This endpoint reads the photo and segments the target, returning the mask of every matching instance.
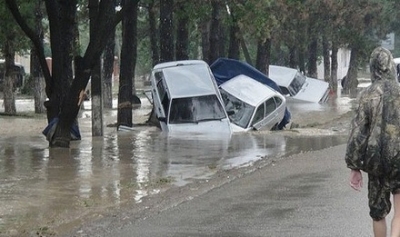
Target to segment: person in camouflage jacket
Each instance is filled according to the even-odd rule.
[[[386,236],[386,222],[385,218],[391,209],[390,194],[393,193],[394,215],[391,228],[391,237],[400,236],[400,86],[397,81],[395,65],[390,51],[382,47],[377,47],[371,54],[370,62],[371,84],[361,92],[359,99],[359,105],[351,124],[351,130],[347,145],[345,157],[347,167],[351,169],[350,176],[350,186],[354,189],[359,191],[363,185],[361,170],[368,173],[368,195],[370,215],[373,220],[374,237],[382,236]]]

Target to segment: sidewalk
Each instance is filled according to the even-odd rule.
[[[345,145],[335,147],[313,152],[303,153],[276,161],[255,171],[216,187],[206,193],[196,196],[192,196],[178,205],[169,207],[159,212],[137,219],[125,212],[104,223],[82,229],[76,236],[149,236],[155,237],[180,236],[265,236],[278,237],[303,236],[311,237],[356,236],[360,237],[371,236],[372,226],[368,214],[366,186],[361,192],[355,192],[347,185],[348,171],[343,160]],[[364,174],[365,185],[368,179]]]

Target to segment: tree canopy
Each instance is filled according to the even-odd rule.
[[[26,42],[30,41],[37,51],[46,84],[48,120],[60,118],[56,134],[66,140],[69,135],[69,128],[75,119],[79,109],[81,94],[85,87],[109,40],[115,36],[116,54],[128,61],[122,64],[136,69],[121,69],[128,72],[125,84],[134,88],[134,77],[148,74],[153,66],[160,62],[184,59],[202,59],[209,63],[219,57],[231,57],[246,61],[267,73],[268,64],[284,65],[295,68],[311,76],[316,75],[316,66],[322,59],[333,62],[323,64],[333,70],[325,70],[325,80],[336,83],[336,72],[335,57],[338,48],[346,48],[352,51],[350,70],[348,74],[349,82],[346,86],[354,88],[359,66],[367,62],[370,51],[390,32],[400,33],[399,21],[400,11],[395,0],[359,0],[355,1],[335,0],[236,0],[229,1],[215,0],[196,1],[170,0],[139,0],[135,1],[101,0],[96,2],[97,16],[91,18],[90,9],[93,5],[93,1],[83,0],[44,0],[44,40],[40,39],[34,29],[34,1],[10,0],[0,0],[0,17],[4,23],[0,31],[0,44],[3,55],[5,51],[3,43],[11,34],[15,34],[17,52],[28,49]],[[44,42],[49,42],[54,66],[50,69],[46,67]],[[124,14],[133,15],[135,19],[125,18],[125,27],[117,27]],[[400,56],[400,49],[396,47],[393,51],[394,56]],[[130,125],[129,113],[123,122]],[[53,141],[51,145],[62,146],[65,142],[58,143]],[[119,98],[131,98],[127,95]],[[16,23],[21,27],[15,27]],[[123,45],[124,51],[120,51]]]

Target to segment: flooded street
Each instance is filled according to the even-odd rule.
[[[91,119],[90,102],[85,102],[79,121],[83,140],[71,142],[70,149],[55,148],[49,149],[47,141],[41,132],[45,125],[45,118],[27,118],[0,116],[0,122],[3,126],[4,134],[0,139],[0,236],[34,236],[38,233],[44,233],[48,236],[56,234],[58,229],[67,229],[75,226],[91,216],[97,215],[108,208],[118,209],[128,202],[140,203],[142,198],[162,191],[170,186],[183,186],[194,181],[211,179],[218,171],[238,168],[251,165],[256,161],[291,155],[296,153],[322,149],[344,143],[347,138],[345,133],[330,129],[324,131],[309,129],[294,131],[265,131],[233,134],[232,137],[191,135],[171,136],[164,134],[156,127],[142,126],[152,108],[146,98],[142,98],[142,108],[134,110],[135,127],[131,130],[117,132],[115,127],[105,126],[103,137],[91,137]],[[351,110],[353,100],[345,96],[340,96],[326,104],[308,104],[289,102],[288,106],[292,114],[292,120],[297,123],[305,121],[319,123],[321,118],[333,118]],[[115,123],[117,110],[105,110],[104,125]],[[32,100],[27,99],[19,101],[17,111],[30,111],[33,106]],[[13,133],[21,123],[31,123],[37,125],[27,126],[30,131]]]

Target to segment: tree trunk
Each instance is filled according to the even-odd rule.
[[[185,60],[189,59],[188,51],[189,39],[189,28],[188,30],[189,19],[188,15],[185,12],[185,6],[182,2],[179,6],[179,10],[180,12],[178,21],[177,26],[177,31],[176,48],[175,46],[176,51],[175,56],[176,60]]]
[[[219,58],[219,54],[220,34],[220,10],[221,6],[219,2],[219,0],[213,0],[211,1],[212,7],[212,11],[210,33],[210,39],[209,37],[210,43],[210,48],[209,52],[208,63],[211,64],[217,59]]]
[[[295,68],[297,67],[296,56],[296,47],[294,46],[290,46],[289,49],[289,67],[291,68]]]
[[[309,51],[308,65],[308,69],[307,74],[308,76],[313,78],[317,78],[317,54],[318,42],[316,38],[312,38],[310,43],[308,53]]]
[[[129,4],[127,7],[125,4],[126,10],[130,13],[124,15],[122,24],[123,30],[121,53],[120,80],[119,86],[118,103],[118,107],[117,122],[118,126],[125,126],[132,127],[132,107],[134,87],[134,80],[136,59],[137,37],[136,39],[137,29],[137,10],[138,6],[136,1],[136,4]]]
[[[44,108],[44,103],[46,99],[45,88],[45,81],[43,77],[43,74],[40,68],[40,63],[37,50],[35,47],[32,47],[31,51],[30,60],[31,76],[33,80],[34,90],[34,105],[35,113],[45,113],[46,111],[45,106]],[[36,34],[41,40],[42,45],[44,35],[43,32],[42,22],[43,18],[40,1],[37,1],[35,8],[35,22]]]
[[[229,42],[228,57],[234,59],[238,60],[240,56],[240,36],[239,38],[240,31],[237,21],[233,14],[233,12],[231,12],[231,19],[232,21],[229,30]]]
[[[252,61],[248,48],[244,39],[242,35],[240,41],[240,42],[242,50],[243,50],[243,53],[245,57],[247,63],[251,65],[253,65]]]
[[[103,54],[103,65],[102,70],[103,88],[103,102],[104,108],[112,109],[113,98],[112,95],[112,88],[114,68],[115,53],[115,32],[112,32],[111,35],[109,42],[108,42]]]
[[[31,48],[31,54],[30,58],[31,60],[30,64],[31,72],[31,78],[33,79],[34,95],[34,105],[35,113],[41,114],[46,112],[46,107],[45,109],[44,102],[46,101],[45,86],[45,81],[42,75],[40,68],[39,59],[38,61],[37,53],[35,48]]]
[[[207,18],[207,20],[202,20],[200,23],[201,40],[202,48],[202,57],[204,61],[209,63],[210,62],[209,58],[210,42],[210,22]]]
[[[108,1],[101,1],[99,9],[101,13],[97,19],[96,29],[94,37],[90,39],[90,41],[83,58],[78,57],[75,59],[76,69],[75,77],[71,85],[69,92],[63,102],[59,117],[60,119],[57,125],[55,133],[50,142],[50,146],[55,147],[69,147],[70,139],[70,130],[75,121],[81,105],[86,86],[89,80],[92,70],[101,56],[102,52],[106,45],[112,32],[115,30],[116,23],[119,21],[115,19],[115,14],[110,5],[113,5],[113,0]],[[130,1],[131,4],[138,2],[136,1]]]
[[[113,31],[107,44],[103,53],[102,58],[101,77],[103,82],[102,85],[103,108],[112,109],[113,102],[112,89],[114,71],[115,55],[115,45],[116,47],[115,38],[115,31]],[[116,0],[114,0],[114,6],[112,6],[112,10],[114,10],[116,5]]]
[[[173,5],[174,1],[172,0],[160,0],[160,62],[164,62],[173,61],[174,57],[173,53],[174,51],[173,46],[173,34],[172,36],[173,28]]]
[[[22,17],[15,1],[10,0],[6,0],[7,5],[16,20],[26,34],[32,41],[34,45],[38,50],[39,60],[46,79],[46,93],[49,99],[46,103],[47,113],[48,118],[59,117],[55,130],[54,135],[48,138],[50,147],[68,147],[71,139],[71,129],[76,120],[83,98],[86,86],[89,80],[92,70],[99,59],[112,31],[114,31],[116,25],[120,20],[121,12],[116,14],[112,7],[114,5],[113,0],[104,0],[100,1],[100,13],[98,18],[94,37],[90,39],[90,41],[83,58],[79,57],[75,58],[76,69],[74,80],[69,88],[69,81],[63,79],[68,78],[72,74],[62,71],[66,68],[72,67],[72,62],[65,62],[65,59],[69,59],[74,53],[72,50],[77,37],[74,34],[76,28],[73,22],[75,18],[77,4],[76,0],[66,1],[45,0],[50,29],[50,40],[53,58],[52,76],[47,66],[44,51],[39,39],[29,27]],[[139,2],[131,0],[130,3]]]
[[[14,90],[14,85],[15,77],[16,77],[14,68],[15,66],[14,62],[15,52],[13,43],[14,39],[15,38],[11,36],[7,36],[5,41],[4,44],[3,49],[5,61],[5,76],[3,84],[4,104],[4,109],[5,113],[12,115],[16,115],[16,106]]]
[[[337,76],[338,64],[337,58],[338,48],[336,43],[334,42],[332,42],[332,47],[331,52],[332,50],[331,57],[331,74],[330,81],[331,89],[335,92],[337,92],[338,86],[338,80]]]
[[[305,62],[305,50],[301,50],[301,48],[298,54],[298,59],[299,71],[303,73],[304,75],[306,71],[305,67],[306,69]]]
[[[152,65],[154,66],[159,63],[160,57],[159,59],[158,42],[158,33],[156,20],[155,13],[154,0],[151,0],[148,7],[149,25],[151,50],[152,56]]]
[[[324,71],[324,80],[327,82],[331,81],[330,80],[331,74],[330,76],[331,69],[330,56],[330,52],[329,43],[325,36],[323,37],[322,46],[323,53]]]
[[[257,47],[257,52],[256,67],[258,70],[266,75],[269,75],[269,63],[271,47],[271,40],[269,39],[265,39],[267,40],[259,40]]]
[[[358,78],[357,80],[358,72],[358,52],[359,50],[357,46],[352,46],[351,51],[349,67],[343,89],[349,93],[353,96],[357,93],[356,88],[357,90],[358,82]]]
[[[219,34],[218,53],[218,57],[226,57],[226,29],[224,24],[220,24],[219,29]]]
[[[91,99],[92,107],[91,111],[92,117],[92,136],[103,136],[103,106],[102,89],[101,66],[101,62],[100,58],[95,60],[95,64],[91,72]],[[97,17],[98,19],[99,9],[99,0],[89,0],[89,5],[90,31],[90,38],[94,38],[95,34],[96,22]]]

